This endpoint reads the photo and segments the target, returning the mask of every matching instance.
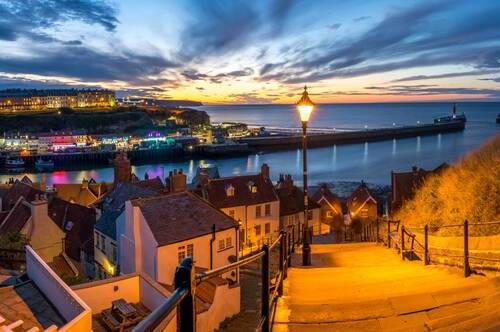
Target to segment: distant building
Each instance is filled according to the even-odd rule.
[[[29,90],[19,89],[0,90],[0,112],[13,112],[36,111],[41,111],[49,109],[70,108],[114,107],[115,103],[115,93],[109,90],[95,89],[67,89],[39,90],[33,89]]]
[[[304,225],[304,195],[303,190],[295,186],[291,175],[286,175],[280,175],[276,188],[276,191],[280,201],[280,228],[286,231],[297,241],[301,236]],[[322,227],[320,217],[320,206],[313,200],[309,198],[308,203],[308,225],[312,232],[313,235],[318,235],[324,232],[328,232],[330,228]]]
[[[350,196],[347,200],[347,207],[349,212],[349,216],[351,220],[358,219],[362,221],[375,220],[378,215],[378,203],[376,199],[370,191],[363,180],[357,188]]]
[[[270,243],[279,236],[280,227],[279,222],[280,204],[279,199],[269,175],[269,168],[267,164],[263,164],[260,173],[255,175],[247,175],[228,177],[224,177],[217,179],[208,179],[208,177],[200,177],[199,180],[201,187],[196,192],[213,205],[232,218],[236,221],[240,223],[240,231],[241,249],[246,250],[252,248],[256,249],[265,243]]]
[[[390,210],[391,214],[397,211],[404,203],[404,202],[413,198],[416,190],[422,186],[428,176],[439,173],[448,167],[448,164],[444,163],[433,170],[430,171],[414,166],[411,172],[391,172],[391,182],[390,205]]]
[[[339,230],[339,228],[344,226],[344,219],[343,215],[342,204],[339,198],[330,190],[326,184],[322,184],[318,190],[314,194],[312,198],[316,203],[320,205],[321,212],[320,217],[322,223],[330,226],[332,231]]]

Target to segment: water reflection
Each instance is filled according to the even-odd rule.
[[[368,159],[368,142],[365,142],[364,145],[363,162],[363,163],[367,163]]]
[[[442,134],[438,134],[437,137],[437,149],[440,150],[441,148],[441,144]]]
[[[397,142],[398,141],[394,138],[392,142],[392,154],[393,156],[396,155]]]
[[[417,144],[416,151],[419,152],[421,151],[421,138],[419,135],[417,138]]]

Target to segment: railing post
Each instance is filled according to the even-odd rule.
[[[402,260],[405,260],[405,255],[404,257],[405,251],[405,246],[404,229],[404,225],[402,225],[401,228],[401,234],[400,238],[401,244],[400,243],[401,256]]]
[[[465,277],[469,277],[470,275],[469,256],[468,241],[468,220],[465,220],[464,223],[464,275]]]
[[[284,239],[285,257],[284,271],[284,275],[283,279],[286,279],[287,277],[287,272],[289,265],[290,258],[289,241],[289,237],[287,232],[285,232],[284,235]]]
[[[387,223],[387,247],[390,248],[391,248],[391,244],[390,231],[390,221],[388,218]]]
[[[424,265],[428,265],[429,263],[428,245],[428,226],[427,223],[424,227]]]
[[[285,236],[283,231],[282,230],[280,239],[279,258],[279,270],[278,270],[282,275],[282,281],[277,285],[278,289],[278,296],[282,297],[283,293],[283,284],[285,269],[284,265],[285,263],[285,255],[286,251],[285,244]]]
[[[295,251],[295,225],[292,225],[292,245],[291,252],[294,253]]]
[[[261,284],[261,317],[264,321],[262,327],[262,332],[270,332],[270,317],[269,294],[270,283],[269,272],[269,248],[267,245],[263,245],[262,248],[264,254],[262,258]]]
[[[379,218],[377,218],[376,221],[376,242],[378,245],[379,241]]]
[[[196,328],[195,293],[196,282],[195,279],[195,272],[193,266],[193,262],[191,257],[186,257],[177,268],[175,273],[174,282],[175,288],[184,288],[188,290],[188,294],[179,304],[177,309],[178,325],[178,331],[194,332]]]

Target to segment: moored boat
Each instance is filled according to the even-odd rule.
[[[8,168],[23,168],[25,164],[24,160],[20,158],[8,158],[5,162],[5,166]]]
[[[48,160],[44,160],[41,158],[35,162],[35,167],[39,170],[52,170],[54,166],[54,162],[50,159]]]
[[[500,123],[500,113],[498,113],[496,119],[496,123]]]

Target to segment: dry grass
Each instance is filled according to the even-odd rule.
[[[466,218],[470,223],[485,223],[495,221],[500,221],[500,135],[497,135],[482,146],[465,157],[455,165],[446,170],[439,175],[429,177],[424,184],[416,193],[414,199],[405,203],[396,216],[410,227],[422,227],[428,223],[434,230],[444,225],[462,224]],[[471,226],[471,234],[476,235],[500,234],[500,225]],[[447,228],[439,230],[447,235],[462,233],[462,229]]]

